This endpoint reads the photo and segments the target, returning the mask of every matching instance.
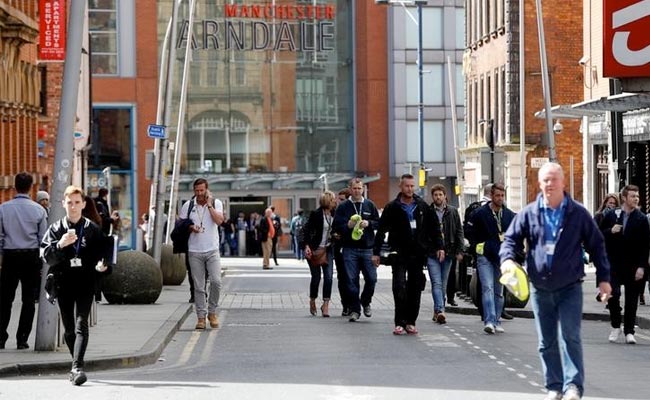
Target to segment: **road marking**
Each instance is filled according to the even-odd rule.
[[[179,358],[178,365],[185,365],[191,356],[196,345],[200,337],[201,333],[200,331],[193,331],[191,336],[183,350]]]

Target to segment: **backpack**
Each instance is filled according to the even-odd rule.
[[[191,233],[189,227],[194,224],[190,217],[189,217],[194,205],[194,201],[190,200],[187,213],[187,218],[180,218],[176,220],[174,227],[171,233],[170,232],[170,237],[173,243],[173,254],[182,253],[188,253],[188,241]]]
[[[473,233],[474,229],[473,225],[469,222],[473,213],[483,205],[480,201],[476,201],[467,206],[464,212],[463,225],[464,237],[471,243],[473,243]],[[473,252],[473,247],[475,246],[470,245],[469,252],[471,255]]]

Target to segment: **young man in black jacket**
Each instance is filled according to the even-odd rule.
[[[363,197],[364,183],[358,178],[353,178],[350,182],[351,197],[337,207],[334,222],[334,233],[339,235],[342,249],[344,262],[347,274],[346,278],[349,298],[350,316],[349,322],[353,322],[359,319],[362,306],[364,315],[368,317],[372,317],[371,303],[377,280],[376,268],[372,262],[372,250],[375,239],[375,233],[379,220],[379,215],[375,204],[370,200]],[[361,271],[365,282],[363,290],[360,295],[360,284],[359,275]]]
[[[442,252],[442,245],[439,225],[434,223],[428,205],[420,197],[415,194],[415,180],[412,174],[404,174],[400,179],[400,192],[397,197],[386,205],[379,222],[379,226],[375,240],[372,260],[376,267],[380,264],[380,252],[386,233],[388,233],[388,243],[392,252],[397,253],[390,256],[391,260],[393,279],[392,287],[395,305],[395,327],[393,333],[397,335],[408,334],[417,334],[416,321],[419,313],[421,294],[426,284],[426,278],[423,272],[429,249],[434,248],[436,252]]]

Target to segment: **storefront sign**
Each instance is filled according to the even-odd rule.
[[[65,57],[66,21],[66,0],[41,0],[39,3],[40,22],[39,27],[39,59],[45,61],[64,61]]]
[[[247,5],[233,4],[222,7],[224,18],[198,20],[194,27],[192,42],[192,49],[219,50],[258,51],[268,50],[279,51],[334,51],[336,7],[332,5]],[[189,21],[185,20],[182,24],[176,48],[183,48],[188,40]]]
[[[603,77],[650,77],[650,37],[647,33],[647,18],[650,14],[650,0],[603,0]]]

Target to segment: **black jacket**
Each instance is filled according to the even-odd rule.
[[[391,250],[397,252],[398,257],[412,256],[424,259],[431,250],[440,250],[442,246],[439,224],[434,223],[431,215],[429,206],[418,196],[414,196],[416,207],[414,214],[416,224],[416,228],[414,232],[412,231],[407,214],[400,204],[400,194],[397,198],[387,204],[381,216],[373,250],[373,255],[380,255],[381,248],[385,237],[385,233],[388,233],[388,243]]]
[[[267,218],[263,216],[260,220],[258,228],[258,233],[260,242],[266,242],[268,239],[270,229],[270,225]]]
[[[463,228],[458,211],[454,206],[446,205],[443,212],[442,221],[442,235],[445,253],[449,257],[454,257],[459,254],[462,254],[464,249],[464,235]],[[440,225],[440,221],[436,212],[435,205],[432,203],[430,207],[431,215],[434,222]],[[435,251],[430,251],[429,256],[435,255]]]
[[[96,280],[101,275],[94,268],[101,259],[108,265],[112,256],[112,239],[103,234],[100,227],[86,218],[82,218],[75,225],[70,225],[65,216],[64,218],[54,223],[49,227],[41,244],[41,248],[44,259],[50,267],[50,272],[55,273],[62,290],[71,289],[94,293]],[[60,250],[57,246],[58,242],[69,229],[75,229],[80,240],[78,257],[82,259],[82,267],[71,267],[70,260],[75,258],[77,244],[68,245]],[[108,269],[105,273],[110,273],[110,264]]]
[[[605,238],[606,250],[611,267],[611,276],[620,283],[627,281],[633,281],[636,269],[640,267],[644,269],[648,267],[648,257],[650,249],[650,228],[646,216],[640,211],[636,209],[629,215],[628,220],[622,233],[615,234],[611,232],[612,228],[615,224],[623,224],[623,213],[621,209],[617,209],[605,212],[600,228]]]
[[[303,234],[299,239],[300,243],[300,247],[304,249],[308,244],[311,250],[315,250],[319,247],[322,239],[324,218],[322,206],[311,212],[302,229]],[[331,230],[330,232],[330,238],[328,238],[328,245],[331,241]]]
[[[470,223],[473,233],[471,239],[471,246],[475,247],[478,243],[484,243],[484,251],[483,255],[493,264],[499,264],[499,252],[501,244],[500,233],[504,235],[515,216],[514,212],[504,206],[502,207],[501,226],[501,231],[499,231],[496,218],[490,206],[490,201],[473,212],[470,218]]]
[[[379,216],[378,211],[374,203],[370,200],[364,199],[361,209],[361,215],[363,219],[368,221],[369,226],[364,229],[363,235],[360,240],[353,240],[351,236],[352,230],[348,226],[348,222],[352,216],[357,213],[355,205],[350,198],[337,206],[334,221],[334,232],[338,233],[341,237],[341,247],[346,248],[372,249],[375,241],[375,232],[379,223]]]

